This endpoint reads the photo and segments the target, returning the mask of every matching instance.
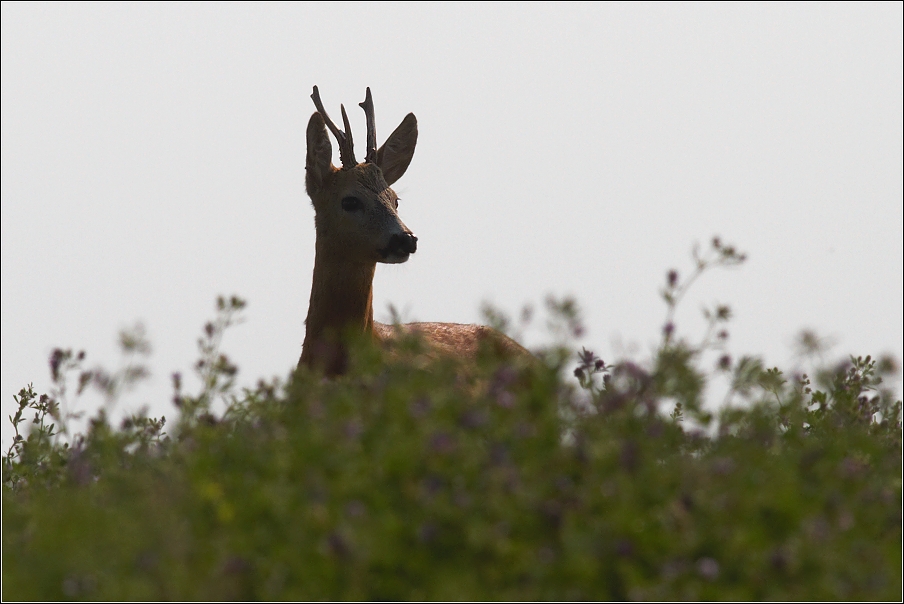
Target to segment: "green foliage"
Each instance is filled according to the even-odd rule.
[[[710,328],[701,342],[694,345],[676,335],[673,310],[692,279],[708,267],[740,262],[744,257],[714,241],[715,260],[697,257],[697,271],[683,284],[670,272],[665,293],[669,311],[662,341],[652,360],[606,363],[585,348],[571,372],[562,346],[542,351],[535,362],[498,359],[486,354],[475,366],[445,358],[428,360],[418,339],[403,340],[391,357],[363,341],[353,348],[351,375],[332,381],[302,370],[285,383],[259,383],[256,389],[235,393],[236,368],[219,350],[224,330],[239,320],[243,300],[218,300],[218,316],[199,339],[201,390],[195,397],[182,393],[181,376],[174,376],[174,402],[180,415],[171,435],[164,434],[165,420],[136,415],[114,429],[103,409],[89,423],[87,434],[68,437],[61,407],[70,373],[82,389],[141,377],[133,364],[113,375],[80,369],[84,356],[56,350],[50,362],[56,390],[40,398],[29,386],[17,395],[16,437],[3,459],[3,598],[12,599],[570,600],[575,599],[897,600],[901,598],[902,406],[880,380],[897,366],[867,357],[792,378],[754,358],[720,356],[715,374],[702,368],[706,353],[720,348],[730,310],[721,306],[708,314]],[[548,301],[558,335],[579,333],[581,320],[574,301]],[[714,415],[703,406],[704,387],[720,372],[731,372],[726,404]],[[19,433],[28,413],[35,415],[28,434]],[[225,413],[213,413],[214,399],[225,404]]]

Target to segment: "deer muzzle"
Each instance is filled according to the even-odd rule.
[[[390,263],[398,263],[405,262],[410,254],[415,253],[417,248],[417,237],[411,233],[398,233],[392,235],[387,246],[380,253],[383,262]]]

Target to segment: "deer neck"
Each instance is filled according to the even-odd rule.
[[[306,333],[300,362],[310,366],[321,365],[325,372],[332,375],[344,373],[347,363],[347,352],[341,338],[348,335],[360,335],[372,338],[374,333],[372,300],[375,263],[353,263],[342,257],[344,251],[336,250],[333,254],[329,248],[318,245],[316,252],[312,288],[306,323]]]

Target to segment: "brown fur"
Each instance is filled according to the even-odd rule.
[[[389,186],[404,174],[412,158],[417,138],[416,117],[410,113],[376,153],[376,163],[364,163],[340,169],[332,165],[332,148],[321,113],[313,113],[307,129],[306,188],[315,209],[316,247],[313,281],[306,325],[306,333],[299,365],[321,368],[328,376],[346,373],[348,361],[343,336],[362,334],[391,347],[397,329],[420,334],[436,354],[474,358],[482,345],[488,344],[500,354],[511,356],[530,355],[525,349],[505,335],[485,326],[448,323],[411,323],[395,327],[373,322],[373,279],[377,262],[406,262],[408,254],[389,253],[393,237],[416,239],[400,219],[396,210],[398,197]],[[353,212],[343,208],[343,200],[351,197],[360,201],[361,209]]]

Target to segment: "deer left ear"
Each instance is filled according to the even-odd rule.
[[[306,177],[305,181],[307,193],[312,197],[320,191],[327,176],[335,170],[332,164],[332,149],[323,118],[319,112],[315,112],[310,118],[306,134],[307,145],[306,164]]]
[[[413,113],[409,113],[381,147],[377,150],[376,164],[381,168],[386,183],[390,186],[405,173],[413,157],[418,135],[416,118]]]

